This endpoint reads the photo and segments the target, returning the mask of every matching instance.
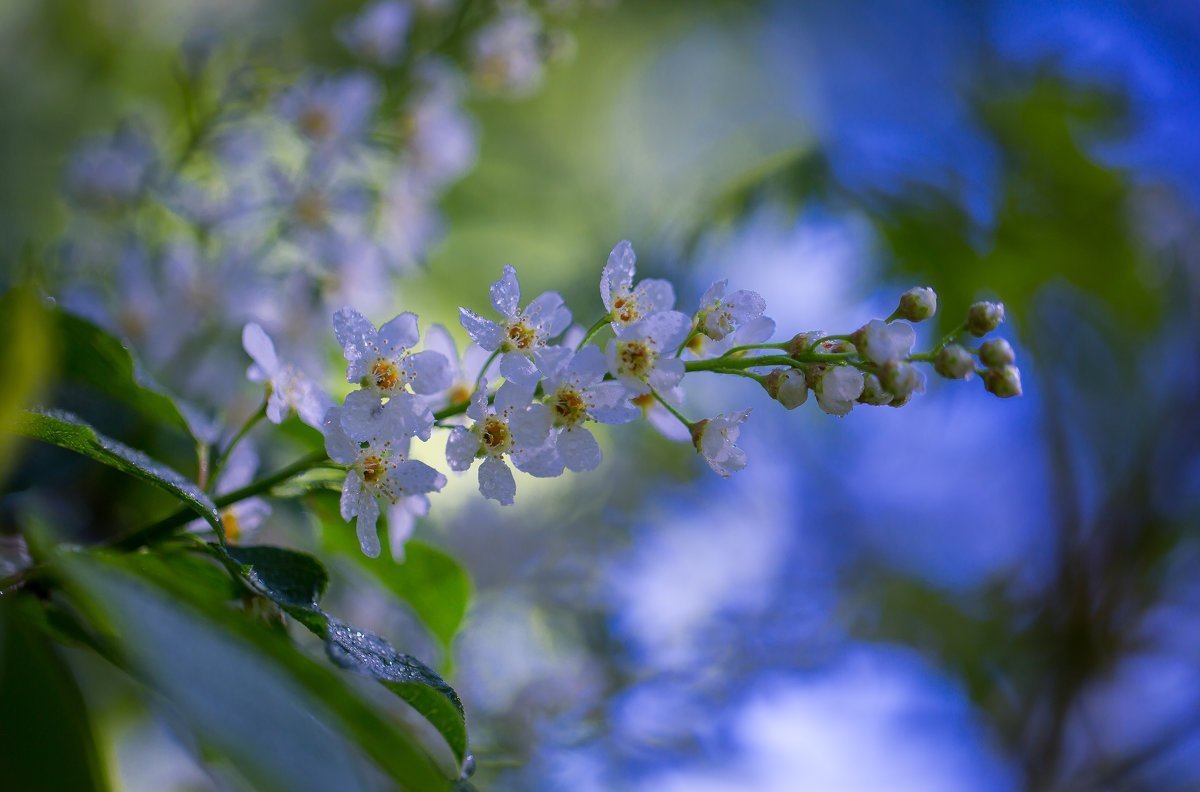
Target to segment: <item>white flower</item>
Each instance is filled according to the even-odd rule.
[[[472,70],[477,81],[487,90],[518,96],[523,96],[533,92],[541,83],[544,70],[541,49],[542,31],[540,17],[517,5],[507,9],[478,33],[471,45]]]
[[[369,558],[378,556],[380,548],[376,527],[379,515],[379,498],[392,506],[402,499],[441,490],[446,482],[446,477],[425,463],[407,458],[408,438],[396,440],[378,418],[363,416],[352,419],[336,406],[327,413],[324,424],[326,449],[332,459],[348,466],[347,476],[342,489],[341,513],[344,520],[357,519],[356,528],[362,550]],[[361,442],[353,439],[344,426],[354,421],[363,421],[358,434],[366,438]]]
[[[664,311],[652,315],[619,330],[607,348],[609,371],[635,394],[648,393],[651,388],[660,391],[677,386],[685,372],[685,366],[682,360],[672,356],[689,333],[691,321],[686,315],[676,311]]]
[[[366,7],[359,15],[338,28],[338,38],[352,52],[372,62],[383,65],[395,65],[402,51],[412,18],[412,8],[406,3],[399,0],[381,0]]]
[[[505,378],[530,387],[536,385],[538,378],[537,370],[531,359],[534,352],[546,346],[549,340],[561,334],[571,324],[571,312],[564,306],[562,296],[555,292],[546,292],[534,299],[524,310],[520,310],[520,288],[515,269],[510,265],[505,265],[501,279],[492,284],[490,291],[492,305],[504,319],[503,323],[488,320],[465,308],[460,308],[460,322],[474,341],[485,350],[502,352],[500,372]]]
[[[878,319],[873,319],[852,335],[852,340],[857,350],[878,366],[883,366],[886,362],[904,359],[910,354],[916,337],[914,327],[901,321],[889,323]]]
[[[603,269],[600,284],[600,290],[603,303],[609,314],[613,330],[629,325],[656,312],[670,310],[674,307],[675,297],[672,285],[667,281],[659,279],[644,279],[635,288],[633,284],[636,268],[636,256],[630,242],[621,240],[611,252]]]
[[[562,474],[563,464],[550,438],[552,420],[549,408],[542,404],[530,404],[532,390],[509,380],[496,392],[493,404],[489,404],[487,384],[485,379],[473,396],[467,415],[475,422],[471,427],[454,426],[447,440],[447,461],[453,471],[468,471],[476,458],[483,458],[478,475],[480,493],[507,506],[514,502],[516,486],[512,472],[504,460],[506,455],[517,468],[534,476],[551,477]]]
[[[688,343],[687,350],[698,359],[712,358],[723,355],[735,346],[761,344],[769,341],[774,334],[776,327],[775,321],[768,316],[760,316],[739,327],[732,333],[719,340],[715,340],[702,333],[692,337]],[[761,354],[770,354],[773,350],[747,350],[744,354],[750,355]]]
[[[862,373],[853,367],[843,366],[831,366],[816,381],[814,390],[819,406],[827,413],[840,416],[848,414],[863,391],[864,381]]]
[[[498,364],[494,361],[489,364],[489,353],[477,344],[471,343],[465,349],[460,359],[455,341],[447,329],[439,324],[432,324],[426,333],[425,338],[426,348],[442,354],[450,363],[450,383],[447,388],[432,398],[430,403],[438,407],[464,402],[470,399],[481,376],[494,379],[494,371]],[[488,370],[484,371],[484,365],[488,365]]]
[[[262,327],[255,323],[249,323],[243,329],[242,339],[244,349],[254,362],[247,371],[247,376],[252,382],[267,382],[268,394],[266,416],[273,423],[280,424],[293,409],[305,424],[320,429],[326,412],[332,404],[330,397],[313,381],[293,367],[280,362],[273,343]]]
[[[760,317],[766,306],[765,300],[758,293],[747,290],[738,290],[725,297],[728,279],[714,282],[702,296],[697,314],[698,326],[701,332],[713,340],[720,340],[734,331],[738,327]]]
[[[715,473],[728,478],[732,473],[743,469],[747,463],[746,453],[735,444],[740,434],[741,426],[750,414],[749,409],[725,415],[725,414],[698,422],[693,429],[693,441],[696,448]]]
[[[377,329],[357,311],[351,308],[343,308],[334,315],[334,331],[348,362],[347,381],[360,383],[365,390],[358,393],[371,393],[376,403],[383,398],[389,398],[389,405],[396,403],[409,412],[410,425],[421,429],[412,433],[425,439],[429,437],[427,425],[433,422],[424,403],[411,398],[408,388],[418,395],[433,395],[449,387],[451,379],[451,363],[439,352],[430,350],[414,353],[409,351],[420,340],[416,314],[404,313]]]
[[[544,402],[550,409],[553,423],[559,430],[556,440],[556,448],[564,463],[571,470],[581,472],[596,468],[602,459],[598,443],[583,423],[589,420],[611,424],[626,423],[636,419],[640,414],[630,401],[632,393],[619,381],[604,381],[608,363],[598,347],[588,346],[577,352],[561,347],[546,348],[536,355],[537,364],[543,376]]]
[[[379,99],[380,90],[376,81],[367,74],[351,73],[337,77],[310,78],[302,81],[280,97],[278,108],[281,115],[294,124],[300,133],[320,147],[332,147],[351,140],[365,129]]]

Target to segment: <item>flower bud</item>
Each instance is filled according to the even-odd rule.
[[[871,405],[880,406],[888,404],[893,401],[894,396],[884,389],[878,377],[874,374],[867,374],[864,378],[864,385],[862,393],[857,400],[861,403]]]
[[[969,332],[977,337],[981,337],[996,329],[1005,320],[1005,311],[1003,303],[977,302],[971,306],[968,312],[967,325]]]
[[[907,357],[910,353],[916,337],[912,325],[903,322],[887,323],[881,320],[875,319],[852,333],[851,340],[855,348],[876,365],[882,365],[890,360],[897,360]]]
[[[767,376],[763,384],[768,393],[788,410],[795,409],[806,402],[808,395],[808,386],[805,374],[797,369],[777,369]]]
[[[974,360],[971,354],[963,346],[952,344],[940,349],[934,361],[934,369],[941,376],[952,379],[965,379],[970,377],[975,369]]]
[[[1008,340],[996,338],[986,341],[980,346],[979,356],[984,365],[990,368],[995,368],[1012,365],[1015,361],[1015,354]]]
[[[914,322],[920,322],[933,316],[937,308],[937,294],[931,287],[916,287],[909,290],[902,295],[894,316]]]
[[[817,382],[814,390],[819,406],[827,413],[840,416],[849,413],[863,390],[864,384],[863,376],[857,369],[847,366],[833,366],[828,368]]]
[[[986,369],[982,376],[987,391],[1000,398],[1008,398],[1022,395],[1022,390],[1019,370],[1013,365],[1004,365]]]
[[[795,358],[807,353],[812,346],[821,338],[826,334],[821,331],[808,331],[794,336],[788,343],[786,349],[789,356]]]
[[[924,377],[915,367],[904,361],[890,361],[879,368],[879,378],[881,383],[886,390],[898,399],[905,400],[915,391],[924,391]]]

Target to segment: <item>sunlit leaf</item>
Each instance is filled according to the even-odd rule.
[[[23,411],[10,425],[15,433],[65,448],[96,460],[150,483],[176,496],[213,527],[218,536],[224,541],[224,532],[219,513],[212,501],[197,485],[170,468],[139,451],[101,434],[76,416],[62,411]]]
[[[155,556],[100,557],[77,554],[59,559],[69,588],[80,607],[91,613],[130,671],[161,693],[185,718],[204,745],[228,757],[257,788],[287,790],[370,789],[359,753],[365,753],[402,788],[417,790],[449,788],[451,782],[438,773],[412,737],[400,731],[365,702],[335,674],[303,654],[283,636],[266,630],[178,580],[177,570]]]
[[[31,288],[12,289],[0,299],[0,381],[4,382],[0,390],[0,426],[8,424],[21,410],[28,407],[45,381],[52,366],[52,331],[37,293]],[[11,437],[0,436],[0,477],[5,471],[10,454]]]

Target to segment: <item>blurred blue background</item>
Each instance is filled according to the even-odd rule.
[[[890,312],[901,290],[927,284],[940,294],[939,327],[918,328],[927,347],[977,299],[1003,299],[1025,384],[1024,398],[997,402],[978,385],[930,379],[928,392],[901,410],[861,407],[840,420],[809,406],[784,413],[753,382],[691,376],[686,409],[695,416],[752,406],[742,441],[751,465],[732,480],[716,479],[691,451],[633,425],[608,430],[600,472],[544,482],[522,477],[517,506],[507,510],[473,496],[473,479],[454,479],[417,531],[468,564],[477,588],[467,626],[456,642],[450,677],[465,699],[482,790],[1180,790],[1200,788],[1200,225],[1200,10],[1194,2],[714,2],[632,2],[580,9],[568,19],[574,57],[549,69],[539,92],[518,101],[472,100],[480,142],[475,166],[443,199],[444,234],[420,270],[402,280],[388,304],[454,326],[456,305],[480,305],[503,263],[518,265],[527,294],[558,288],[585,326],[602,311],[595,286],[608,249],[625,237],[638,249],[640,274],[672,278],[685,311],[715,278],[763,293],[782,337],[817,328],[843,333]],[[0,245],[14,258],[27,238],[50,238],[61,223],[55,199],[70,146],[166,91],[145,66],[171,53],[202,14],[218,28],[319,25],[314,4],[188,4],[9,2],[1,12]],[[186,751],[186,727],[91,691],[112,725],[103,741],[127,789],[225,787]],[[401,644],[438,651],[409,616],[347,566],[332,593],[342,610]],[[267,527],[283,543],[295,529],[282,520]]]

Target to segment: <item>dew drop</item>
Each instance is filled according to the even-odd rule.
[[[466,780],[473,776],[476,770],[476,761],[474,755],[469,752],[465,757],[462,764],[462,769],[460,779],[465,781]]]

